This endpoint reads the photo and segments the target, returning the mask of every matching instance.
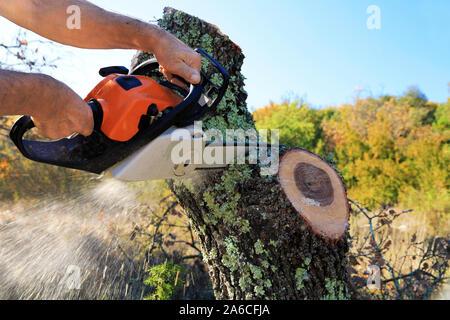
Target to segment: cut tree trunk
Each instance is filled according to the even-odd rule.
[[[258,165],[233,165],[225,170],[203,172],[190,179],[168,181],[169,186],[177,197],[200,241],[204,260],[208,268],[217,299],[345,299],[349,297],[347,286],[348,217],[349,210],[344,186],[337,172],[328,164],[317,156],[301,149],[288,149],[280,147],[281,162],[278,175],[262,177]],[[242,50],[215,26],[178,10],[166,8],[159,25],[193,48],[199,47],[205,50],[221,63],[231,76],[230,86],[224,99],[214,115],[203,119],[203,128],[230,129],[254,129],[253,117],[247,110],[243,76],[240,72],[244,57]],[[134,66],[148,58],[150,53],[138,53],[133,62]],[[211,76],[214,70],[204,68],[204,72]]]

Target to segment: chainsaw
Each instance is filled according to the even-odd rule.
[[[204,50],[196,49],[216,70],[221,78],[221,85],[213,84],[202,71],[200,84],[190,84],[189,89],[179,87],[163,79],[159,73],[159,62],[154,58],[146,61],[131,70],[117,66],[102,68],[99,72],[104,79],[89,93],[85,100],[92,109],[94,124],[93,133],[88,137],[78,134],[55,141],[45,141],[25,140],[23,135],[36,126],[30,116],[22,116],[14,124],[10,132],[10,137],[20,152],[28,159],[39,162],[99,174],[109,172],[116,178],[128,181],[135,181],[179,178],[187,176],[197,170],[222,168],[228,165],[230,161],[217,164],[195,164],[192,160],[185,163],[172,163],[170,155],[176,143],[172,138],[174,133],[181,128],[188,133],[187,139],[203,143],[202,148],[207,147],[203,131],[195,130],[194,122],[214,112],[224,96],[229,84],[229,76],[226,70]],[[222,144],[220,148],[235,147]]]

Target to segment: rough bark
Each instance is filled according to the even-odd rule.
[[[261,176],[259,167],[255,165],[234,165],[225,170],[201,173],[193,178],[168,182],[188,216],[191,224],[200,239],[204,260],[208,268],[217,299],[344,299],[348,297],[347,280],[347,232],[337,239],[327,239],[316,233],[300,215],[286,196],[281,187],[277,176],[265,177]],[[203,48],[220,62],[231,75],[231,81],[227,94],[214,116],[203,119],[205,128],[240,128],[245,130],[254,128],[253,119],[246,106],[247,95],[244,89],[244,77],[240,72],[244,57],[242,50],[216,27],[197,18],[171,8],[167,8],[158,24],[192,47]],[[139,53],[132,64],[139,63],[149,57],[149,53]],[[280,158],[289,150],[281,147]],[[210,75],[213,70],[203,70]]]

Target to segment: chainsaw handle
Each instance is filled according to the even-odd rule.
[[[30,116],[21,116],[14,124],[10,132],[10,138],[24,157],[34,161],[58,165],[73,163],[76,161],[68,156],[66,151],[79,144],[82,143],[85,137],[79,134],[72,137],[62,139],[55,141],[42,141],[24,140],[23,135],[36,126]]]
[[[193,119],[197,119],[201,118],[208,113],[214,112],[220,102],[223,98],[228,88],[230,77],[227,71],[210,55],[202,49],[196,47],[195,51],[211,62],[212,64],[220,74],[222,78],[222,83],[217,93],[217,97],[208,103],[208,108],[204,108],[202,112],[193,115],[181,123],[186,124],[190,123]],[[148,72],[159,70],[159,64],[156,58],[154,58],[144,62],[137,66],[128,73],[131,75],[144,75]],[[189,94],[184,99],[189,103],[195,102],[194,99],[198,99],[203,92],[204,88],[208,82],[205,76],[201,72],[201,80],[199,84],[194,85],[190,84]],[[175,90],[185,90],[169,82],[165,85]],[[192,93],[197,91],[200,87],[201,91],[200,95],[192,95]],[[185,80],[175,74],[174,77],[185,83]]]
[[[222,78],[222,83],[219,88],[211,82],[202,72],[201,75],[201,81],[199,85],[202,89],[202,93],[209,98],[211,90],[216,90],[217,94],[215,98],[208,101],[199,109],[195,111],[185,114],[182,119],[178,121],[177,125],[181,127],[187,126],[197,120],[204,118],[208,114],[213,114],[217,108],[218,105],[225,95],[229,85],[229,80],[230,78],[228,72],[212,57],[208,53],[201,49],[198,48],[194,50],[200,54],[207,59],[208,59],[220,74]]]
[[[35,126],[35,125],[31,117],[29,116],[22,116],[16,121],[10,131],[10,137],[13,142],[19,150],[25,157],[30,158],[30,156],[23,143],[23,137],[27,131],[32,130]]]
[[[54,155],[65,154],[60,152],[69,149],[77,143],[83,142],[81,141],[87,138],[79,134],[78,134],[68,138],[64,138],[56,141],[40,141],[24,140],[23,138],[26,133],[35,127],[35,124],[30,116],[25,115],[19,118],[13,125],[9,133],[10,138],[21,153],[28,159],[40,162],[49,162],[56,159]],[[103,118],[103,112],[100,104],[93,100],[88,103],[93,113],[94,127],[94,131],[100,131],[101,125]],[[60,160],[69,161],[69,159],[58,159]]]

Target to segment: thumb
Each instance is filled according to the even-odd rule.
[[[75,121],[76,132],[77,132],[85,136],[88,136],[92,134],[94,127],[94,121],[92,109],[86,104],[85,107],[80,115],[74,119]]]
[[[197,84],[199,83],[201,79],[200,74],[199,72],[193,69],[192,68],[192,72],[190,76],[190,83]]]

